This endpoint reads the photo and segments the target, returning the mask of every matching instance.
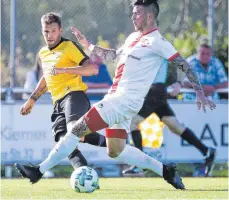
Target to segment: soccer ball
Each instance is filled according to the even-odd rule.
[[[99,185],[99,180],[97,172],[93,169],[89,167],[85,166],[81,167],[80,167],[74,170],[71,176],[70,181],[71,186],[76,192],[85,193],[90,193],[97,189]]]

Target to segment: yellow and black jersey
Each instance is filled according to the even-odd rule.
[[[59,74],[54,76],[49,73],[54,65],[58,68],[63,68],[80,66],[84,61],[88,59],[88,57],[80,47],[73,41],[62,38],[60,42],[56,46],[52,48],[48,48],[47,46],[43,47],[39,52],[39,56],[41,61],[43,72],[46,82],[48,90],[51,94],[54,105],[55,102],[63,97],[67,94],[72,91],[86,91],[87,87],[85,83],[82,82],[82,76],[78,75],[66,74]]]

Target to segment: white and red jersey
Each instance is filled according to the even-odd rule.
[[[139,32],[132,33],[126,40],[122,48],[122,53],[121,53],[112,87],[111,87],[107,95],[112,94],[122,96],[122,98],[127,100],[132,106],[141,108],[145,97],[151,85],[155,80],[160,68],[163,64],[163,60],[166,59],[170,61],[177,57],[179,54],[175,48],[165,39],[161,35],[157,29],[155,29],[141,36]]]

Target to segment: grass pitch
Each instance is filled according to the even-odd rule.
[[[39,183],[32,185],[25,179],[1,179],[1,199],[55,199],[55,200],[62,199],[228,199],[228,178],[183,178],[183,181],[186,187],[185,191],[177,190],[160,178],[100,178],[100,187],[101,189],[89,194],[77,193],[71,189],[69,179],[42,179]]]

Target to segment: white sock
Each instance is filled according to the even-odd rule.
[[[43,174],[54,166],[58,164],[61,160],[65,158],[69,155],[71,154],[78,144],[80,140],[80,138],[79,138],[70,132],[68,132],[55,146],[49,154],[47,158],[40,164],[39,163],[41,173]]]
[[[126,163],[127,164],[136,166],[143,169],[148,169],[153,171],[157,173],[158,175],[163,176],[163,164],[157,160],[149,156],[138,149],[129,145],[126,145],[126,146],[119,156],[113,159]]]

